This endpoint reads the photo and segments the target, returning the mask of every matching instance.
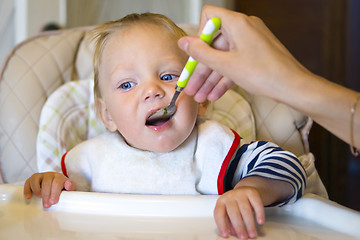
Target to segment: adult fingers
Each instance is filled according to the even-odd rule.
[[[216,72],[213,71],[202,85],[197,92],[194,97],[195,101],[199,102],[203,102],[207,100],[209,94],[216,86],[220,80],[221,80],[222,76]]]
[[[228,20],[233,14],[234,12],[231,11],[224,8],[219,7],[210,5],[205,5],[202,9],[200,20],[200,24],[199,33],[200,35],[201,31],[208,20],[214,17],[217,17],[227,24]]]
[[[221,79],[208,95],[207,99],[210,101],[215,101],[219,99],[234,83],[229,79],[224,77],[221,78]]]
[[[179,39],[178,44],[180,48],[184,50],[187,54],[191,56],[196,60],[201,63],[223,75],[223,72],[226,72],[228,68],[232,67],[232,65],[229,56],[229,52],[225,51],[218,50],[213,48],[204,42],[200,38],[188,36]]]
[[[206,66],[200,63],[199,63],[195,69],[192,76],[190,78],[185,89],[184,90],[189,96],[193,96],[196,94],[212,72],[212,70]]]
[[[230,46],[228,41],[227,41],[222,33],[220,33],[220,34],[216,36],[211,45],[214,48],[220,50],[225,50],[223,51],[229,50],[229,48]]]
[[[212,71],[210,75],[207,77],[206,81],[201,81],[202,85],[198,88],[196,94],[195,92],[194,99],[198,102],[203,102],[207,100],[212,101],[214,101],[220,98],[233,84],[233,82],[229,79],[225,77],[214,71]]]
[[[232,80],[223,77],[222,75],[215,72],[204,64],[199,63],[189,81],[185,90],[186,93],[191,96],[195,96],[196,94],[195,101],[202,102],[206,100],[206,98],[209,100],[215,100],[222,96],[226,91],[232,84]],[[213,47],[217,49],[221,49],[224,50],[228,49],[228,45],[222,36],[218,36],[214,42]],[[210,84],[211,88],[208,88],[209,84],[210,83],[206,83],[211,75],[213,79],[210,80],[212,84]]]

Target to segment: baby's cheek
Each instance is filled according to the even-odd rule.
[[[200,104],[196,102],[193,98],[185,94],[184,95],[184,101],[183,99],[185,109],[186,109],[191,116],[196,118],[197,115],[200,110],[203,111],[204,109],[204,107]],[[206,112],[206,108],[205,106],[205,110]]]

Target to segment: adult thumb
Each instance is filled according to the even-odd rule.
[[[199,62],[220,73],[226,59],[226,51],[223,51],[213,48],[197,37],[189,36],[181,38],[178,42],[178,46],[190,56]]]

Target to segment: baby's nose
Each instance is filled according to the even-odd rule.
[[[165,96],[165,92],[163,88],[157,84],[149,84],[145,92],[144,99],[146,101],[148,101],[156,99],[160,99],[164,97]]]

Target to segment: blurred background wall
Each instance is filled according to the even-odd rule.
[[[336,83],[360,92],[360,0],[304,0],[300,1],[278,0],[240,0],[235,2],[235,10],[260,17],[271,30],[300,62],[311,71]],[[312,128],[309,136],[310,150],[315,156],[317,169],[328,191],[330,199],[348,207],[360,211],[360,158],[352,156],[348,145],[315,123]],[[307,86],[303,86],[305,92]]]
[[[118,19],[127,14],[135,12],[147,12],[147,11],[165,14],[177,23],[189,23],[196,24],[199,22],[200,12],[203,5],[208,4],[216,5],[232,9],[234,0],[10,0],[0,0],[0,61],[1,67],[5,58],[14,45],[36,34],[48,23],[54,22],[66,28],[91,25],[95,25],[106,21]]]

